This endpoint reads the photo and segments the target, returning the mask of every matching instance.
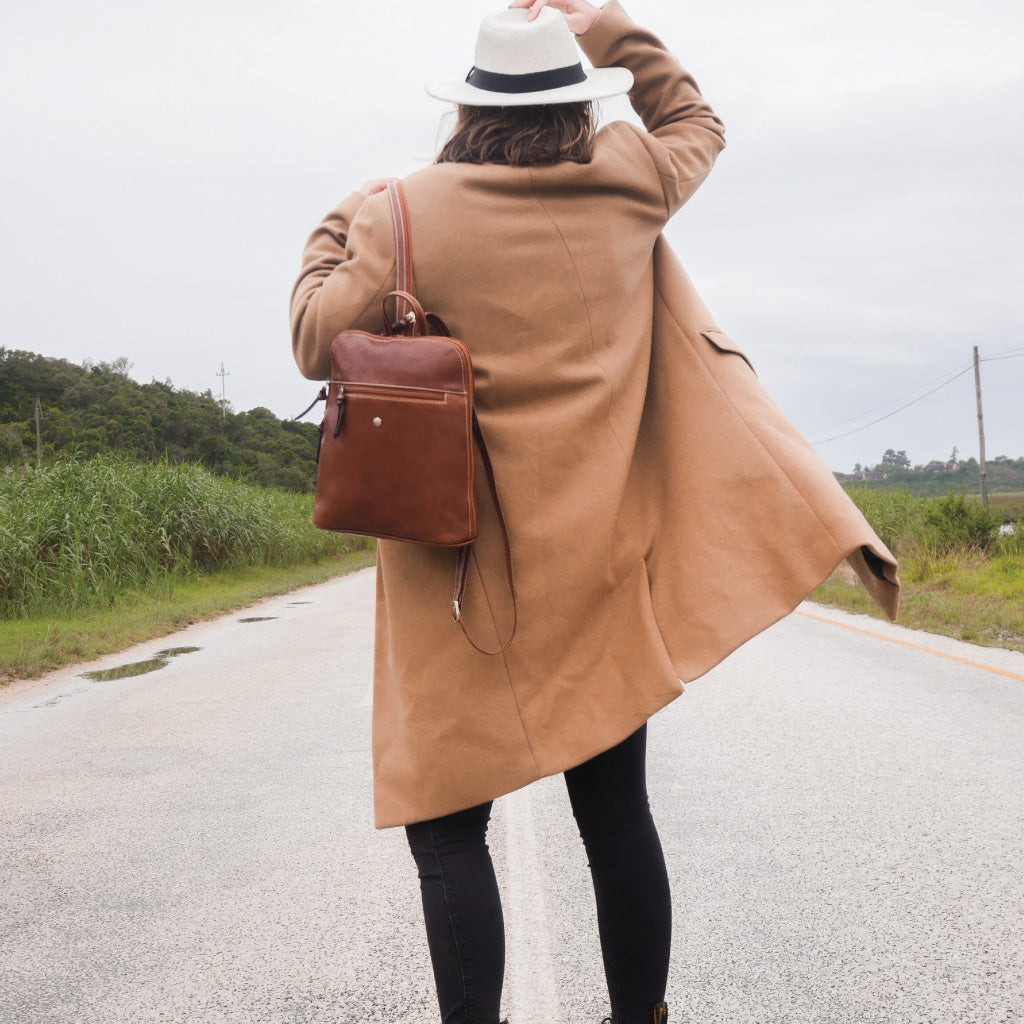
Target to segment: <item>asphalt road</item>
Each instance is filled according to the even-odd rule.
[[[401,829],[374,831],[371,812],[370,689],[373,570],[299,592],[0,697],[0,1023],[7,1024],[148,1024],[152,1022],[437,1024],[413,864]],[[979,648],[807,606],[740,650],[652,720],[649,739],[651,800],[667,852],[674,897],[673,964],[668,995],[671,1022],[748,1024],[1024,1022],[1024,656]],[[559,776],[497,801],[490,836],[504,895],[509,942],[505,1009],[514,1024],[598,1024],[607,1010],[587,867]],[[170,646],[195,646],[145,675],[96,682],[79,673],[142,660]]]

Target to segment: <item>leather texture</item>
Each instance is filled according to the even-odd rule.
[[[388,182],[394,227],[396,288],[382,300],[382,334],[350,329],[339,332],[330,345],[330,378],[318,453],[318,476],[313,517],[314,525],[327,530],[447,547],[470,545],[478,535],[474,498],[475,464],[473,448],[473,370],[469,352],[434,314],[429,319],[412,293],[411,228],[403,187],[397,181]],[[389,304],[393,299],[395,320],[389,320]]]
[[[510,541],[484,436],[474,411],[472,362],[465,344],[451,336],[446,324],[435,314],[427,314],[412,293],[411,227],[403,186],[394,179],[387,184],[394,225],[396,287],[381,300],[382,334],[343,329],[330,344],[330,381],[317,397],[327,403],[317,447],[318,476],[313,515],[314,524],[322,529],[434,546],[459,548],[451,606],[453,618],[474,650],[486,655],[503,654],[513,642],[518,628],[518,613]],[[507,578],[513,607],[513,623],[507,639],[492,651],[476,643],[462,619],[473,542],[477,539],[474,436],[477,441],[504,542]],[[388,316],[393,301],[394,321]]]
[[[313,520],[319,528],[442,546],[462,546],[477,539],[477,520],[474,499],[475,466],[472,427],[473,382],[471,361],[465,345],[453,338],[424,335],[378,336],[359,331],[343,331],[331,345],[331,375],[324,418]]]

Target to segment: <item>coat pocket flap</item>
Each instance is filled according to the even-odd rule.
[[[756,371],[749,358],[741,348],[724,332],[717,328],[708,328],[700,331],[701,335],[716,349],[722,352],[734,354],[742,358],[756,375]]]

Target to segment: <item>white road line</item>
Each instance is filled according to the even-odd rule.
[[[508,1019],[523,1024],[560,1021],[561,1015],[544,895],[545,879],[537,856],[531,787],[526,787],[503,798],[506,831],[508,892],[506,914],[508,998]]]

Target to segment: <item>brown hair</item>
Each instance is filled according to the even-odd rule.
[[[593,102],[503,107],[458,105],[456,126],[436,157],[436,163],[493,163],[517,166],[527,166],[568,161],[588,164],[592,157],[596,118]]]

